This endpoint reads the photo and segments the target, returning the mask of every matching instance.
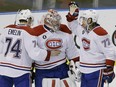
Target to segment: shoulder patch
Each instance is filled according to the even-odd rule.
[[[108,34],[106,30],[101,27],[98,27],[93,30],[97,35],[102,36],[107,35]]]
[[[33,35],[38,36],[46,32],[48,32],[44,29],[43,25],[40,25],[33,28],[35,34]]]
[[[61,24],[60,26],[60,30],[66,33],[72,34],[71,30],[64,24]]]

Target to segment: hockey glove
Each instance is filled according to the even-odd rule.
[[[107,68],[103,70],[103,80],[109,82],[107,83],[111,83],[115,77],[115,74],[113,70],[113,66],[107,66]]]
[[[79,7],[77,3],[73,1],[71,1],[68,6],[69,6],[69,11],[67,15],[66,16],[68,22],[70,22],[77,19],[79,14]]]
[[[81,73],[79,69],[79,65],[77,61],[75,64],[73,60],[71,60],[69,65],[69,69],[68,73],[69,77],[72,81],[76,81],[80,82],[81,80]]]

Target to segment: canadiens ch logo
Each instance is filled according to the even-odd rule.
[[[48,49],[58,49],[62,47],[62,40],[60,39],[50,39],[46,41],[46,45]]]
[[[82,43],[84,50],[89,50],[90,48],[90,40],[89,40],[85,38],[83,38],[82,41]]]

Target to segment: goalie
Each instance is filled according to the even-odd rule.
[[[69,5],[69,11],[67,15],[66,16],[68,23],[69,26],[71,30],[74,34],[78,35],[80,42],[80,71],[82,72],[81,83],[81,87],[103,87],[105,82],[111,83],[113,80],[115,76],[114,72],[115,52],[115,48],[109,36],[108,32],[97,23],[98,19],[98,14],[96,10],[90,9],[87,10],[82,13],[79,18],[78,17],[79,12],[79,8],[76,2],[71,2]],[[78,19],[78,22],[77,20]]]
[[[33,29],[36,33],[37,37],[39,44],[38,42],[39,47],[44,48],[42,49],[53,50],[60,50],[61,52],[58,56],[50,57],[50,61],[47,62],[35,61],[36,70],[35,81],[35,87],[54,87],[51,85],[54,85],[56,87],[60,86],[60,79],[63,79],[68,77],[69,66],[66,63],[67,59],[77,61],[79,56],[78,50],[75,45],[73,38],[73,36],[67,26],[63,24],[61,24],[61,17],[59,13],[55,10],[53,9],[49,9],[47,13],[45,15],[43,20],[43,24],[35,27]],[[57,84],[58,81],[58,86]],[[42,82],[43,80],[43,84]]]

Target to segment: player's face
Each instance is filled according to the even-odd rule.
[[[80,21],[82,26],[85,28],[87,27],[87,18],[83,17],[80,17]]]
[[[28,26],[31,26],[29,27],[33,26],[33,18],[31,16],[28,20],[28,23],[27,21]]]

